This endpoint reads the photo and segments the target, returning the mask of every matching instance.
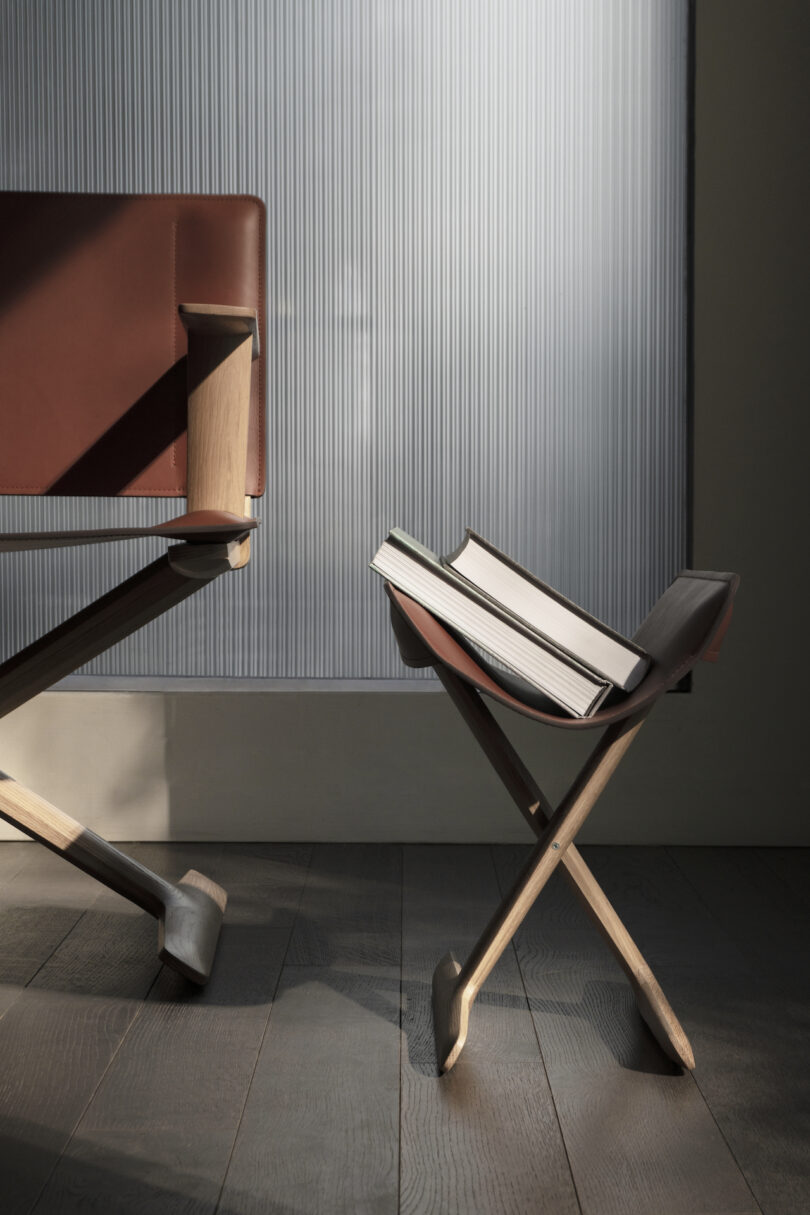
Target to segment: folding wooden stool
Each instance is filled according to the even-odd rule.
[[[0,241],[3,270],[0,298],[0,490],[4,494],[187,497],[185,513],[152,527],[0,535],[0,552],[92,544],[148,536],[175,541],[161,557],[0,665],[0,715],[6,714],[217,578],[248,563],[251,499],[264,489],[264,380],[259,338],[264,322],[264,209],[260,200],[244,197],[136,196],[0,193]],[[227,897],[222,888],[192,869],[177,883],[165,881],[5,774],[0,774],[0,816],[158,918],[161,960],[196,983],[205,983],[211,969]],[[14,571],[5,567],[7,587]]]
[[[486,670],[485,660],[467,650],[432,614],[388,583],[392,623],[403,661],[411,667],[432,667],[523,815],[538,836],[538,842],[512,888],[463,965],[449,952],[439,963],[433,975],[433,1013],[439,1070],[445,1072],[455,1064],[466,1041],[470,1011],[478,992],[558,864],[562,864],[564,872],[627,975],[644,1020],[667,1055],[688,1070],[694,1068],[694,1057],[686,1036],[649,967],[572,842],[656,701],[685,677],[699,659],[714,661],[729,621],[739,579],[735,574],[684,570],[661,597],[633,639],[652,657],[649,671],[633,693],[586,719],[561,715],[549,701],[522,681],[500,671]],[[555,812],[481,698],[482,693],[528,717],[551,726],[576,730],[605,728],[604,732]]]

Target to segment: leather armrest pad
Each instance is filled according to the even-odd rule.
[[[0,534],[0,552],[25,551],[77,546],[147,537],[153,537],[202,543],[237,539],[259,526],[255,518],[237,516],[228,512],[202,510],[183,515],[151,527],[18,533]]]

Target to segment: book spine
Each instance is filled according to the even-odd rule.
[[[468,528],[466,538],[459,548],[442,561],[469,585],[498,605],[537,636],[616,686],[629,691],[638,684],[649,666],[649,656],[636,644],[619,634],[533,575]],[[457,569],[453,563],[457,562],[469,545],[485,553],[491,561],[525,585],[538,596],[537,611],[542,613],[547,605],[554,605],[553,610],[564,614],[576,623],[573,627],[585,631],[580,639],[581,645],[566,644],[549,622],[548,630],[524,615],[512,604],[504,603],[476,581],[472,573]],[[594,647],[609,646],[609,653],[598,655]]]
[[[610,627],[576,603],[540,579],[478,534],[468,528],[464,541],[448,560],[455,560],[464,550],[470,542],[479,546],[543,594],[547,596],[576,617],[624,649],[641,659],[649,658],[642,648]]]

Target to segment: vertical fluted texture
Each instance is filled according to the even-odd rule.
[[[396,677],[404,674],[391,641],[380,583],[366,565],[390,526],[399,524],[442,552],[454,547],[470,524],[564,592],[629,633],[684,561],[686,542],[686,312],[687,0],[61,0],[0,0],[0,188],[151,192],[243,192],[261,195],[268,205],[269,486],[255,558],[246,572],[227,578],[93,664],[94,672],[310,677]],[[91,598],[156,550],[3,557],[0,578],[3,648],[7,653]],[[0,527],[17,530],[57,521],[134,522],[170,513],[170,503],[0,499]]]

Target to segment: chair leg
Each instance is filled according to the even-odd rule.
[[[0,664],[0,716],[6,715],[81,666],[207,585],[227,566],[227,545],[181,545],[171,546],[170,551]],[[212,547],[222,551],[224,557],[218,561],[211,559]],[[173,562],[184,567],[185,573],[175,569]]]
[[[204,984],[209,978],[227,899],[227,893],[207,877],[190,869],[178,883],[168,882],[115,848],[102,838],[5,774],[0,772],[0,816],[158,919],[159,923],[159,957],[168,966],[194,983]]]
[[[692,1049],[685,1033],[652,971],[575,846],[571,843],[561,861],[565,876],[624,971],[633,990],[641,1016],[666,1055],[688,1071],[696,1066]],[[552,807],[477,691],[446,668],[437,666],[436,671],[446,690],[521,812],[538,836],[542,835],[552,814]]]

